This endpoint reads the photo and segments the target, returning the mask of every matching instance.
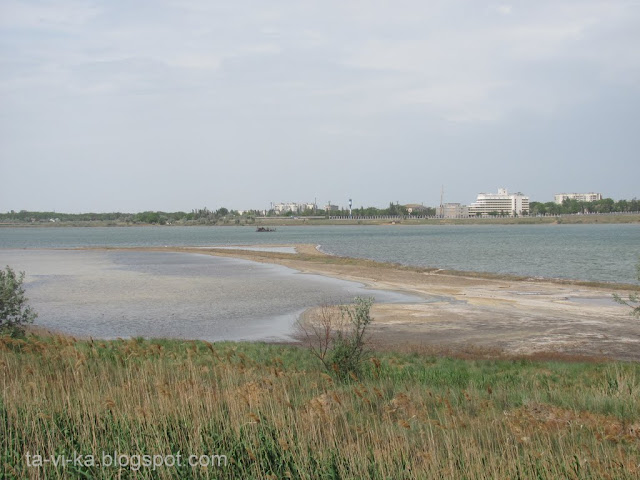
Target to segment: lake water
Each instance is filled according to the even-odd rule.
[[[217,246],[275,244],[282,245],[300,243],[319,245],[327,253],[428,267],[522,275],[526,276],[612,282],[635,283],[635,266],[640,255],[640,224],[621,225],[530,225],[384,226],[317,226],[279,227],[275,233],[256,233],[254,227],[160,227],[0,228],[0,248],[44,248],[98,246]]]
[[[287,339],[299,315],[307,308],[326,303],[348,303],[356,296],[373,297],[376,302],[426,302],[431,300],[399,293],[368,289],[357,283],[297,272],[285,267],[235,259],[185,253],[120,251],[49,250],[24,250],[0,249],[0,264],[10,264],[14,269],[27,272],[26,285],[30,305],[38,312],[37,325],[72,335],[108,338],[141,336],[215,340],[261,340]]]
[[[273,233],[256,233],[253,227],[188,227],[58,228],[52,227],[0,228],[0,266],[11,265],[14,269],[27,272],[27,291],[31,304],[39,314],[37,324],[74,335],[104,338],[143,336],[226,340],[287,339],[299,314],[307,308],[324,303],[347,302],[358,296],[374,296],[377,302],[419,302],[451,299],[427,299],[391,292],[370,290],[357,283],[300,273],[281,266],[204,255],[165,252],[70,250],[65,248],[92,246],[126,247],[135,246],[221,246],[248,245],[257,250],[292,252],[291,244],[301,243],[318,245],[326,253],[422,266],[534,276],[634,283],[635,264],[640,253],[640,225],[562,225],[526,226],[469,225],[465,226],[327,226],[281,227]]]

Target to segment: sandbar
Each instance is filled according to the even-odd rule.
[[[482,275],[415,268],[366,260],[325,255],[313,245],[296,245],[296,254],[235,249],[199,248],[198,253],[247,259],[255,261],[283,265],[299,271],[359,282],[371,288],[403,292],[431,299],[423,303],[390,304],[378,303],[372,309],[371,333],[373,342],[381,348],[451,349],[455,350],[477,348],[517,355],[533,355],[541,353],[640,361],[640,320],[630,315],[628,308],[613,301],[612,293],[629,294],[630,286],[520,278],[494,275]],[[176,251],[194,251],[188,248],[170,248]]]

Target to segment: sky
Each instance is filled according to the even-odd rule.
[[[479,192],[495,192],[502,187],[529,195],[532,201],[552,201],[554,193],[595,191],[616,199],[640,197],[640,0],[552,0],[497,2],[473,0],[318,1],[122,0],[0,0],[0,212],[23,209],[68,212],[188,211],[197,208],[265,209],[273,202],[314,202],[326,204],[385,207],[389,202],[439,204],[442,187],[445,202],[472,203]]]

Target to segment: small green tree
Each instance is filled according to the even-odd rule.
[[[639,318],[640,318],[640,292],[636,292],[630,293],[626,299],[616,294],[613,294],[614,300],[619,303],[627,306],[631,308],[630,314]],[[640,283],[640,258],[636,266],[636,278]]]
[[[24,272],[17,274],[8,266],[4,270],[0,270],[0,334],[8,334],[11,336],[18,336],[22,335],[26,325],[33,322],[37,315],[27,304],[27,300],[23,286]]]
[[[346,328],[338,329],[329,358],[329,362],[336,375],[343,378],[350,374],[359,375],[363,360],[365,360],[368,354],[366,347],[366,330],[372,319],[370,315],[370,310],[373,304],[373,298],[366,298],[356,297],[353,304],[340,307],[341,315]]]
[[[298,324],[305,342],[311,353],[319,359],[327,371],[342,379],[346,378],[351,374],[358,375],[361,371],[362,364],[368,355],[366,334],[367,328],[371,321],[370,310],[373,304],[373,298],[355,297],[353,304],[338,306],[324,304],[317,311],[315,317],[304,323],[300,321]]]

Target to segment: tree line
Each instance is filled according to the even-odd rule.
[[[23,223],[85,222],[100,222],[130,224],[155,224],[162,225],[178,223],[215,223],[228,217],[240,216],[238,212],[223,207],[213,211],[206,208],[195,209],[188,213],[180,211],[176,212],[150,211],[135,213],[110,212],[106,213],[81,213],[77,214],[46,211],[30,211],[22,210],[17,212],[12,211],[5,213],[0,213],[0,222]]]
[[[554,202],[540,203],[542,202],[530,202],[530,215],[552,215],[569,214],[610,213],[640,212],[640,201],[636,198],[629,200],[619,200],[617,202],[610,198],[590,202],[580,201],[573,199],[565,199],[561,205]]]
[[[351,212],[347,209],[330,210],[318,209],[308,209],[302,212],[289,212],[277,214],[273,209],[268,211],[250,210],[241,212],[223,207],[213,211],[205,207],[194,209],[189,212],[179,212],[147,211],[136,213],[111,212],[105,213],[65,213],[49,211],[31,211],[23,210],[0,213],[0,223],[7,223],[101,222],[109,224],[155,224],[160,225],[185,224],[250,223],[257,217],[268,216],[350,216],[410,216],[408,207],[391,202],[387,208],[365,207],[353,208]],[[588,202],[567,199],[561,204],[550,202],[543,203],[534,201],[530,203],[530,216],[545,215],[640,212],[640,202],[637,198],[615,201],[609,197],[598,201]],[[436,208],[421,206],[412,210],[411,216],[436,216]]]
[[[342,209],[329,211],[322,209],[308,209],[302,212],[294,212],[278,213],[273,210],[266,211],[250,210],[241,212],[223,207],[216,210],[211,210],[205,207],[186,212],[180,211],[176,212],[148,211],[133,213],[112,212],[106,213],[65,213],[49,211],[31,211],[23,210],[0,213],[0,222],[7,223],[46,223],[101,222],[119,224],[156,224],[160,225],[177,224],[212,224],[244,221],[249,222],[260,216],[349,216],[349,209]],[[351,215],[356,216],[388,216],[409,215],[408,209],[404,206],[394,203],[390,203],[388,208],[362,207],[353,209]],[[425,207],[417,211],[412,211],[413,215],[435,216],[435,208]]]

